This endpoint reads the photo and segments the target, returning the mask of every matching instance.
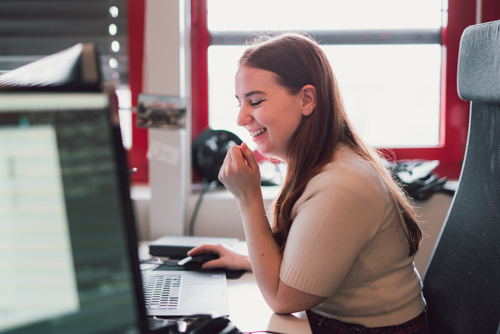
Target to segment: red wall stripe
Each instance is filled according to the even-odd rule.
[[[145,0],[128,0],[128,11],[129,49],[129,82],[132,99],[132,107],[136,107],[138,94],[143,91],[143,74],[144,52],[145,10]],[[135,127],[135,113],[132,114],[132,148],[128,152],[129,168],[136,167],[138,171],[131,176],[131,182],[148,182],[149,178],[148,161],[146,155],[148,147],[148,143],[147,130]]]
[[[192,61],[191,65],[192,95],[192,141],[209,125],[208,105],[208,48],[210,44],[210,40],[207,23],[207,5],[206,0],[191,0],[191,41]]]
[[[500,20],[500,1],[496,0],[483,0],[482,7],[482,22],[488,22],[493,21]]]

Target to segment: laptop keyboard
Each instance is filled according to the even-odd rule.
[[[180,289],[182,281],[182,275],[149,276],[143,274],[142,278],[144,295],[146,304],[146,309],[155,310],[177,310],[179,307],[179,303]]]

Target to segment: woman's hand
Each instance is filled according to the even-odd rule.
[[[223,164],[219,172],[219,179],[230,192],[235,196],[238,201],[251,198],[253,196],[261,196],[261,190],[260,185],[261,179],[259,166],[253,153],[244,142],[241,146],[234,146],[229,149]]]
[[[209,261],[203,264],[203,269],[207,270],[219,268],[224,268],[232,270],[246,270],[250,271],[252,270],[250,262],[248,257],[238,252],[232,248],[224,244],[205,244],[194,248],[190,250],[186,255],[191,256],[198,255],[208,253],[213,253],[219,255],[219,258],[214,260]]]

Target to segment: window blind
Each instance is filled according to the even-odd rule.
[[[100,60],[103,76],[106,81],[112,82],[118,87],[128,85],[128,51],[127,0],[52,0],[48,1],[0,0],[0,74],[16,68],[48,55],[70,47],[78,43],[94,42],[100,53]]]

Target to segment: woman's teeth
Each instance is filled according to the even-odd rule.
[[[250,135],[253,137],[257,136],[262,133],[266,131],[267,129],[268,128],[263,128],[252,132],[250,132]]]

